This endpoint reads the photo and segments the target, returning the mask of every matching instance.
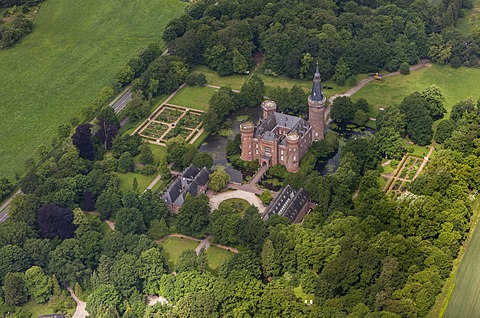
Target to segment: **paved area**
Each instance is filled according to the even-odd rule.
[[[211,195],[209,196],[210,200],[210,205],[212,209],[218,209],[219,204],[225,200],[233,198],[240,198],[245,200],[254,205],[258,208],[260,213],[264,212],[266,208],[263,204],[261,200],[253,193],[242,190],[236,190],[234,191],[227,191],[222,193]]]
[[[130,90],[130,86],[127,87],[127,88],[118,95],[110,105],[111,106],[113,107],[115,113],[119,113],[128,103],[128,102],[132,100],[132,94]]]
[[[160,181],[162,176],[159,174],[147,187],[145,191],[152,189],[154,187],[156,183]]]
[[[73,298],[77,305],[76,310],[72,318],[84,318],[90,315],[88,313],[85,309],[86,307],[86,302],[84,302],[78,299],[78,298],[74,293],[72,289],[72,288],[67,285],[66,287],[70,294],[72,298]]]
[[[11,202],[14,197],[19,194],[22,193],[21,190],[17,190],[12,196],[3,203],[0,207],[0,223],[4,222],[6,221],[8,217],[8,213],[10,205]]]

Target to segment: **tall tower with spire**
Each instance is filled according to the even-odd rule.
[[[312,127],[312,141],[318,141],[324,139],[325,127],[325,121],[324,117],[325,109],[326,99],[322,92],[321,83],[321,78],[317,62],[316,71],[314,75],[313,84],[310,96],[308,97],[309,115],[308,120]]]

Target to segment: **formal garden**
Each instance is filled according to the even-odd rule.
[[[188,142],[192,142],[200,136],[201,132],[203,111],[188,108],[169,104],[165,104],[148,119],[144,122],[143,126],[139,131],[139,135],[153,143],[164,145],[169,140],[178,136],[182,137]]]

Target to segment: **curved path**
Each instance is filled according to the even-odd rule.
[[[264,212],[266,208],[263,204],[261,200],[253,193],[241,190],[236,190],[234,191],[229,191],[217,194],[209,195],[209,200],[210,206],[212,210],[217,209],[221,202],[228,199],[235,198],[240,198],[245,200],[251,204],[255,205],[259,210],[260,214]]]
[[[84,318],[88,316],[90,316],[89,315],[85,308],[86,308],[86,302],[81,301],[74,293],[74,292],[71,287],[67,285],[66,287],[70,294],[72,298],[73,298],[77,305],[76,310],[72,318]]]

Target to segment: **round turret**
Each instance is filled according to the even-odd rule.
[[[299,141],[299,137],[297,133],[296,132],[293,132],[289,133],[286,137],[286,139],[287,143],[292,144],[298,143]]]
[[[276,111],[277,107],[276,103],[272,100],[265,100],[261,105],[261,106],[263,110],[263,119],[265,119],[267,118]]]
[[[254,126],[252,122],[246,122],[241,124],[240,125],[240,131],[243,133],[248,133],[253,132],[254,128]]]

